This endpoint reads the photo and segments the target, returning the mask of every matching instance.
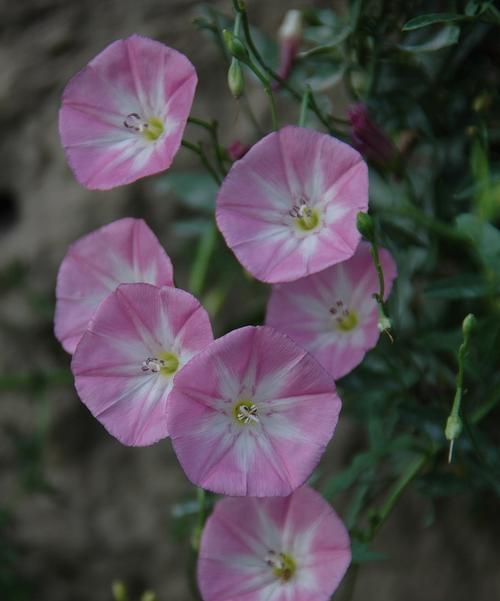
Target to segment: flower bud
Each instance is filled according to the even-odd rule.
[[[243,144],[240,140],[236,139],[231,143],[227,149],[228,154],[232,161],[235,161],[243,157],[247,153],[250,148],[250,146]]]
[[[474,315],[472,314],[468,314],[464,319],[462,325],[462,329],[464,337],[464,338],[468,338],[472,332],[476,325],[476,319]]]
[[[240,62],[235,58],[233,57],[229,68],[228,73],[227,79],[229,88],[232,94],[235,99],[239,99],[243,93],[244,89],[244,78]]]
[[[295,39],[300,41],[302,37],[303,25],[302,13],[300,10],[292,9],[287,12],[278,32],[278,36],[281,42],[282,41]]]
[[[145,591],[142,596],[140,601],[157,601],[157,599],[156,594],[152,591]]]
[[[278,70],[279,76],[283,79],[287,79],[290,74],[293,64],[295,58],[299,49],[302,38],[303,28],[303,19],[301,11],[294,9],[287,12],[278,32],[278,36],[280,43],[280,62]]]
[[[352,143],[355,148],[369,160],[381,167],[394,168],[397,166],[399,159],[399,153],[397,148],[380,127],[371,120],[367,106],[361,102],[352,106],[348,111],[348,116],[352,126]]]
[[[451,414],[448,418],[446,424],[445,431],[445,435],[446,439],[450,441],[454,440],[460,436],[462,429],[462,422],[461,418],[457,415]]]
[[[223,34],[224,40],[229,51],[232,56],[244,62],[248,62],[249,58],[249,55],[245,45],[241,39],[233,34],[230,30],[224,29]]]
[[[369,241],[373,241],[374,237],[374,228],[373,221],[371,217],[368,213],[362,212],[358,212],[356,217],[357,227],[358,230],[365,239]]]

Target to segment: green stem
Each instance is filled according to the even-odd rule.
[[[382,506],[377,513],[377,518],[368,535],[367,542],[371,542],[388,518],[400,498],[408,487],[416,477],[420,471],[425,465],[429,459],[430,455],[426,454],[422,454],[411,461],[393,486]]]
[[[200,143],[196,144],[190,142],[186,140],[182,140],[182,146],[188,149],[197,154],[201,161],[216,183],[219,185],[222,183],[220,176],[210,163],[203,148]]]
[[[218,124],[216,120],[213,120],[209,122],[197,117],[190,116],[188,119],[188,123],[202,127],[207,130],[210,136],[214,151],[214,153],[219,170],[224,177],[227,173],[223,160],[223,153],[218,138]]]
[[[306,85],[302,99],[300,110],[298,125],[304,127],[306,121],[311,91],[310,85]]]
[[[268,98],[270,104],[272,123],[273,129],[276,130],[278,129],[278,123],[276,105],[274,96],[269,80],[251,60],[247,60],[245,63],[257,77],[260,81]]]
[[[189,288],[194,296],[200,297],[202,293],[212,254],[215,248],[216,238],[217,232],[215,223],[212,223],[200,239],[198,245],[196,255],[189,279]]]
[[[462,427],[462,421],[460,416],[461,405],[463,394],[464,365],[471,332],[473,328],[475,319],[473,315],[469,314],[464,318],[462,327],[463,333],[463,341],[460,346],[457,354],[458,364],[458,370],[456,378],[456,389],[452,408],[447,420],[445,431],[445,436],[450,442],[448,462],[451,462],[454,442],[460,435]]]
[[[429,230],[442,237],[455,241],[470,244],[469,238],[454,227],[429,215],[420,209],[410,204],[404,204],[388,207],[387,212],[381,211],[380,213],[382,218],[388,220],[391,216],[396,215],[409,218],[416,223],[425,227]]]
[[[270,67],[266,63],[257,49],[254,42],[251,34],[249,21],[245,6],[240,0],[233,0],[233,6],[237,14],[241,15],[241,22],[247,43],[250,50],[254,56],[257,62],[270,78],[277,82],[293,96],[298,101],[302,101],[302,94],[298,91]],[[315,114],[321,123],[327,128],[330,133],[335,133],[328,119],[322,113],[316,103],[312,91],[309,100],[309,107]]]

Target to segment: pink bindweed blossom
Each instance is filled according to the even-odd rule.
[[[360,235],[356,226],[356,216],[359,211],[366,211],[368,204],[368,187],[367,168],[359,153],[344,143],[330,136],[297,126],[287,126],[268,135],[251,148],[247,154],[233,165],[218,194],[216,215],[218,225],[228,244],[244,267],[259,280],[271,283],[292,281],[321,270],[352,256],[360,240]]]
[[[176,377],[169,404],[168,425],[174,450],[189,479],[203,488],[229,495],[286,496],[303,483],[316,465],[334,431],[341,405],[333,380],[312,356],[299,347],[287,336],[267,327],[244,327],[219,338],[189,362]]]
[[[59,118],[60,137],[70,166],[79,182],[88,188],[106,190],[167,169],[179,148],[192,103],[197,82],[196,72],[190,61],[182,54],[156,41],[137,35],[133,35],[127,39],[114,41],[92,60],[85,68],[72,78],[65,88]]]
[[[207,313],[197,300],[187,292],[171,287],[160,288],[147,284],[121,284],[101,303],[74,353],[71,367],[75,378],[75,385],[81,400],[110,433],[126,445],[142,446],[151,444],[167,436],[167,404],[174,376],[191,358],[214,339]]]
[[[360,363],[367,351],[375,346],[379,337],[378,316],[378,306],[372,295],[380,289],[368,242],[361,242],[355,254],[351,259],[320,272],[294,282],[274,286],[268,305],[266,323],[287,334],[311,353],[335,379],[342,377]],[[388,251],[380,249],[379,254],[385,282],[385,298],[389,295],[396,272],[396,266]]]
[[[144,282],[160,286],[173,284],[172,264],[156,237],[144,221],[138,219],[124,218],[102,227],[81,238],[71,245],[58,271],[56,294],[55,334],[67,352],[72,353],[81,337],[100,302],[121,283]]]
[[[338,586],[348,567],[351,559],[349,535],[343,523],[328,503],[316,491],[304,485],[287,498],[227,498],[218,502],[203,531],[198,562],[198,584],[204,601],[328,601]]]

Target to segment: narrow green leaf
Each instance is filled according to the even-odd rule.
[[[429,13],[431,14],[420,15],[409,20],[402,28],[403,31],[408,31],[417,29],[428,26],[432,24],[454,22],[459,21],[464,19],[465,16],[454,13]]]
[[[397,47],[406,52],[418,53],[419,52],[433,52],[457,43],[460,35],[460,27],[453,25],[449,25],[442,28],[434,35],[430,38],[418,44],[401,44]]]
[[[432,282],[426,289],[424,293],[428,298],[452,300],[459,299],[475,299],[484,297],[490,295],[492,291],[489,283],[484,281],[484,278],[477,274],[463,274]],[[500,292],[500,285],[497,283],[497,292]]]
[[[352,559],[352,563],[363,563],[373,561],[378,561],[383,560],[389,557],[385,554],[380,552],[374,551],[369,548],[368,544],[360,541],[353,540],[351,545]]]

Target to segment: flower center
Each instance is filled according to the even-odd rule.
[[[168,352],[161,352],[158,357],[148,357],[142,364],[141,369],[143,372],[156,373],[161,373],[162,375],[169,376],[173,375],[177,370],[179,366],[179,359],[175,354]]]
[[[295,223],[300,230],[304,231],[308,231],[312,230],[318,226],[320,220],[318,211],[315,209],[308,206],[307,201],[302,197],[297,205],[296,203],[289,212],[289,214],[295,221]]]
[[[266,563],[271,567],[275,576],[285,582],[290,580],[296,571],[296,564],[294,560],[290,555],[283,553],[277,553],[274,551],[270,551],[265,559]]]
[[[146,121],[137,113],[128,114],[123,123],[126,128],[136,133],[141,133],[147,140],[154,141],[158,139],[164,132],[164,126],[161,120],[155,117],[152,117]]]
[[[346,332],[353,330],[358,324],[358,318],[357,314],[353,311],[349,309],[345,308],[344,304],[342,300],[338,300],[328,311],[334,316],[336,324],[337,329]]]
[[[249,400],[239,400],[233,407],[232,411],[235,418],[239,423],[246,424],[255,423],[259,423],[258,413],[258,409],[256,405]]]

